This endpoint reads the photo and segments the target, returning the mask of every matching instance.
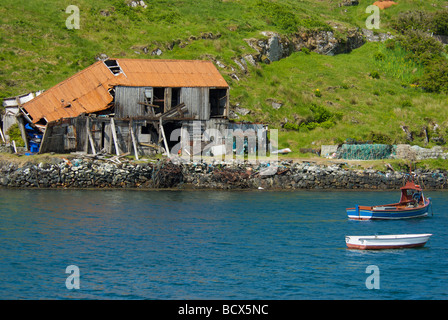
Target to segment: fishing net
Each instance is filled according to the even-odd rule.
[[[371,160],[384,159],[391,158],[391,155],[396,155],[396,147],[392,145],[380,144],[343,144],[338,150],[336,154],[336,158],[350,160]]]

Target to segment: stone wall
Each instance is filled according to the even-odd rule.
[[[70,161],[56,159],[53,163],[27,164],[19,167],[15,164],[6,162],[0,163],[0,187],[17,188],[184,188],[207,189],[340,189],[371,189],[378,190],[396,189],[402,186],[407,174],[399,172],[383,172],[372,170],[351,170],[343,168],[339,165],[321,166],[310,163],[299,163],[281,162],[273,175],[261,175],[264,170],[274,167],[267,163],[252,164],[222,163],[202,163],[176,164],[169,161],[161,161],[154,163],[138,163],[126,162],[118,164],[97,160],[74,159]],[[447,189],[447,172],[438,170],[433,172],[417,172],[425,189]]]
[[[0,153],[10,153],[10,154],[14,153],[14,149],[12,145],[12,144],[7,143],[9,144],[0,144]],[[26,148],[24,147],[16,147],[17,151],[20,152],[26,152]]]

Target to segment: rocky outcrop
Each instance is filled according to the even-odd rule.
[[[258,39],[254,38],[244,39],[249,46],[258,52],[252,56],[253,61],[268,63],[280,60],[287,57],[293,53],[300,51],[304,48],[317,53],[325,55],[334,55],[344,53],[348,53],[364,44],[365,40],[362,33],[357,28],[343,31],[344,36],[336,36],[335,31],[314,31],[310,30],[286,36],[273,32],[261,32],[262,38]]]
[[[145,9],[147,8],[147,6],[145,2],[141,0],[133,0],[131,1],[127,0],[126,2],[128,6],[133,7],[141,7]]]
[[[362,31],[367,41],[372,42],[383,42],[390,39],[393,39],[394,37],[390,32],[384,33],[380,33],[372,31],[374,30],[362,29]]]
[[[359,0],[346,0],[342,1],[339,5],[339,7],[346,6],[355,6],[359,5]]]

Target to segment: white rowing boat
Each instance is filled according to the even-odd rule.
[[[345,236],[348,249],[390,249],[405,248],[420,247],[424,246],[429,239],[433,234],[402,234],[400,235],[383,235],[361,236]]]

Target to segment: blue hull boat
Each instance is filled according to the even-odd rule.
[[[356,205],[355,207],[346,209],[347,214],[349,219],[356,220],[365,220],[380,219],[384,220],[389,219],[401,219],[423,217],[428,215],[429,207],[431,203],[431,199],[424,196],[421,187],[412,181],[408,181],[401,189],[401,197],[399,203],[373,206],[366,206]]]

